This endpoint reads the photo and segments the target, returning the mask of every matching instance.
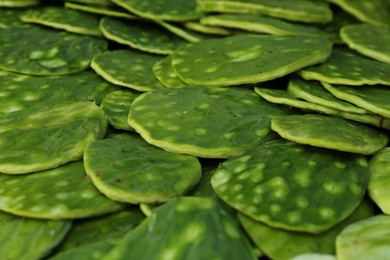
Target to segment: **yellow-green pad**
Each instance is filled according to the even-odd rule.
[[[386,146],[389,138],[386,134],[375,129],[364,125],[347,120],[339,118],[322,115],[307,114],[305,115],[297,115],[283,116],[272,119],[271,128],[284,138],[293,141],[304,144],[331,149],[347,152],[369,155],[374,153],[380,150]]]
[[[0,175],[0,210],[8,212],[20,216],[44,219],[71,219],[84,218],[101,215],[117,211],[123,208],[123,204],[112,201],[99,192],[87,178],[84,169],[83,161],[77,161],[61,166],[57,168],[23,176],[15,176],[3,174]]]
[[[64,6],[67,8],[75,10],[83,11],[84,12],[102,15],[117,17],[123,18],[134,19],[137,17],[135,16],[130,14],[125,10],[109,6],[102,6],[90,5],[80,4],[69,2],[65,2]]]
[[[114,4],[109,0],[72,0],[70,1],[84,4],[89,4],[99,6],[111,6]]]
[[[71,102],[62,103],[51,106],[45,106],[9,113],[0,117],[0,150],[8,152],[0,154],[0,172],[11,174],[22,174],[54,168],[67,162],[81,159],[86,145],[91,142],[97,139],[101,139],[105,134],[107,126],[107,122],[103,111],[93,103],[88,101],[75,101]]]
[[[4,28],[0,29],[0,63],[0,69],[26,74],[37,75],[59,75],[75,73],[87,69],[93,56],[104,51],[107,47],[107,42],[97,37],[86,36],[34,26],[23,28]]]
[[[167,56],[168,57],[163,58],[154,64],[152,68],[154,75],[164,86],[168,88],[172,88],[188,86],[188,85],[178,78],[171,65],[172,57],[171,55]]]
[[[276,1],[260,0],[252,1],[254,0],[198,0],[198,5],[201,10],[205,12],[237,13],[247,13],[262,14],[287,20],[299,22],[318,23],[324,23],[329,22],[332,18],[332,13],[329,7],[328,3],[320,1],[300,0],[299,1],[293,0],[280,0]]]
[[[188,30],[184,27],[179,24],[175,24],[162,21],[156,21],[159,25],[165,28],[172,33],[185,40],[189,42],[198,42],[200,41],[207,36],[203,34],[199,34],[195,32]]]
[[[336,240],[336,253],[337,259],[342,260],[354,259],[358,260],[369,259],[387,259],[389,255],[390,245],[390,216],[380,214],[369,218],[365,219],[347,226],[339,235]]]
[[[181,80],[190,85],[201,85],[226,86],[266,81],[284,76],[305,67],[325,61],[330,54],[331,50],[331,43],[325,38],[305,35],[295,36],[269,36],[242,34],[218,39],[214,39],[204,40],[200,42],[184,45],[174,52],[172,58],[172,67]]]
[[[346,218],[353,212],[363,199],[369,175],[368,164],[365,157],[348,153],[336,152],[331,153],[325,149],[304,145],[282,139],[268,142],[248,150],[237,156],[233,157],[222,163],[212,176],[211,182],[215,191],[223,201],[249,217],[273,227],[294,231],[313,233],[320,233],[327,230]]]
[[[96,104],[100,104],[104,96],[108,93],[119,89],[120,88],[109,83],[91,71],[85,71],[70,75],[41,77],[37,76],[24,75],[0,70],[0,114],[4,114],[21,110],[44,106],[45,107],[68,101],[86,100],[95,102]]]
[[[0,258],[9,260],[28,259],[44,259],[50,252],[54,248],[61,242],[71,227],[71,221],[61,221],[41,220],[28,218],[18,217],[4,212],[0,212]]]
[[[128,122],[147,142],[172,152],[190,154],[196,156],[210,158],[227,158],[254,146],[274,138],[273,132],[269,129],[271,117],[286,114],[285,110],[260,99],[253,91],[247,89],[233,88],[211,88],[189,87],[187,88],[172,88],[141,94],[133,103],[129,113]]]
[[[362,202],[354,212],[344,220],[328,230],[319,234],[312,234],[304,232],[295,232],[272,227],[254,220],[243,214],[239,213],[239,219],[243,227],[258,248],[271,259],[291,259],[299,255],[307,253],[327,254],[331,255],[335,254],[335,239],[342,229],[351,223],[370,217],[374,215],[374,209],[372,203],[368,200],[363,200]]]
[[[101,106],[100,106],[103,110],[107,117],[108,124],[112,126],[116,129],[118,129],[130,131],[134,131],[129,125],[127,121],[128,113],[130,109],[132,103],[139,94],[137,93],[126,90],[118,90],[110,93],[106,95],[102,101]]]
[[[161,56],[137,51],[138,50],[116,50],[112,51],[108,51],[95,56],[92,61],[91,66],[98,74],[111,83],[139,91],[149,91],[162,88],[165,88],[155,77],[152,70],[153,65],[161,59]]]
[[[101,32],[99,26],[100,17],[95,15],[82,12],[61,7],[56,7],[52,6],[50,7],[46,7],[34,9],[29,10],[20,16],[22,21],[29,23],[34,23],[58,29],[65,30],[69,32],[76,33],[84,35],[97,36],[101,36]]]
[[[390,180],[390,148],[388,147],[383,149],[373,156],[369,161],[370,177],[368,185],[368,193],[371,199],[376,203],[383,213],[388,214],[390,213],[390,193],[388,187]]]
[[[181,21],[194,20],[200,17],[202,14],[198,9],[196,0],[187,0],[183,1],[179,0],[111,0],[116,4],[141,17],[148,19],[154,20],[177,21]]]
[[[215,26],[211,26],[203,24],[199,22],[193,21],[189,21],[191,22],[185,22],[183,25],[187,28],[196,32],[206,34],[217,35],[221,35],[225,36],[233,34],[233,32],[225,28]]]
[[[201,167],[197,158],[192,156],[170,153],[147,143],[143,139],[136,135],[132,135],[122,134],[106,139],[93,142],[86,147],[84,154],[84,163],[86,172],[92,181],[99,190],[108,197],[114,200],[135,204],[144,203],[154,203],[163,202],[173,198],[184,194],[197,184],[201,177]]]
[[[375,85],[377,84],[390,85],[390,64],[377,61],[366,57],[348,48],[337,47],[333,48],[331,56],[325,63],[308,67],[300,71],[300,75],[307,80],[316,80],[332,84],[351,85]]]
[[[132,48],[147,52],[159,54],[170,54],[180,46],[188,42],[183,39],[162,28],[155,23],[150,21],[132,20],[126,19],[126,20],[108,17],[101,18],[100,28],[104,36],[109,39],[118,43],[130,46]]]
[[[352,25],[346,26],[341,29],[340,35],[343,40],[350,48],[355,50],[363,55],[383,62],[390,63],[390,24],[383,25],[377,25],[361,24]],[[390,23],[390,17],[388,22]]]
[[[186,197],[179,197],[171,200],[154,210],[152,214],[137,227],[133,230],[126,234],[113,250],[112,250],[102,259],[106,260],[133,259],[232,259],[253,260],[257,259],[252,250],[246,238],[237,223],[226,213],[222,207],[213,200],[208,198]]]

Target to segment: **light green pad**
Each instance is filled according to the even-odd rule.
[[[306,81],[296,77],[294,77],[289,80],[287,91],[294,96],[305,100],[312,103],[318,104],[336,109],[343,111],[360,114],[366,114],[370,112],[360,107],[356,106],[341,99],[336,98],[335,96],[331,94],[324,88],[320,82],[314,81]]]
[[[0,210],[2,210],[20,216],[45,219],[70,219],[83,218],[100,215],[117,211],[123,208],[122,204],[112,201],[100,193],[85,176],[84,166],[82,161],[77,161],[61,166],[57,168],[23,176],[15,176],[4,174],[0,174]]]
[[[41,220],[18,217],[13,215],[2,212],[0,212],[0,258],[9,260],[32,259],[42,259],[55,247],[59,244],[67,233],[71,226],[71,221],[59,221]]]
[[[81,159],[86,145],[90,142],[103,137],[106,131],[107,123],[105,116],[102,110],[92,102],[84,101],[76,101],[74,102],[68,102],[46,107],[33,108],[6,114],[0,118],[0,150],[8,152],[0,154],[0,172],[12,174],[21,174],[50,169],[66,163],[72,161]]]
[[[342,260],[354,259],[358,260],[371,259],[386,259],[389,257],[390,245],[390,216],[384,215],[377,215],[372,217],[352,224],[346,227],[339,235],[336,240],[336,253],[337,259]]]
[[[259,15],[249,14],[220,14],[218,15],[206,16],[200,19],[202,24],[232,28],[245,30],[250,32],[271,34],[280,35],[319,35],[323,34],[320,30],[307,26],[291,23],[278,19]]]
[[[18,7],[18,8],[22,7],[26,7],[39,5],[40,1],[41,0],[0,0],[0,7]]]
[[[306,253],[304,254],[298,255],[294,257],[289,259],[290,260],[337,260],[335,255],[324,254],[310,253]]]
[[[172,58],[172,66],[177,75],[185,82],[190,85],[206,85],[225,86],[260,82],[278,78],[310,65],[322,62],[330,55],[331,49],[331,43],[324,38],[311,36],[270,36],[241,34],[220,39],[216,39],[204,40],[200,42],[184,45],[174,52]]]
[[[138,49],[142,51],[160,54],[169,54],[183,44],[187,42],[183,39],[174,35],[168,31],[161,28],[161,26],[151,22],[138,20],[134,21],[130,20],[122,20],[115,18],[105,17],[101,19],[100,27],[105,37],[113,41],[130,46],[132,48]]]
[[[369,163],[370,171],[370,177],[368,185],[368,193],[370,197],[386,215],[390,213],[390,190],[388,189],[390,181],[390,148],[388,147],[383,149],[376,154],[372,157]]]
[[[155,63],[152,68],[154,75],[164,86],[168,88],[172,88],[188,86],[188,85],[178,78],[171,65],[172,57],[171,55],[168,56]]]
[[[252,259],[256,259],[245,237],[239,227],[229,215],[220,213],[223,209],[212,199],[191,197],[180,197],[171,200],[156,209],[149,217],[133,230],[126,234],[116,247],[101,260],[133,259],[240,259],[245,260]]]
[[[132,103],[139,94],[130,91],[124,90],[118,90],[110,93],[106,95],[102,101],[101,106],[100,106],[103,110],[107,117],[108,124],[112,126],[117,129],[125,130],[130,131],[134,131],[129,125],[127,121],[129,111]]]
[[[340,35],[344,42],[351,48],[366,56],[383,62],[390,63],[390,25],[385,25],[377,26],[366,24],[359,24],[355,25],[344,26],[341,30]],[[388,22],[390,23],[390,17]]]
[[[136,18],[136,16],[129,14],[126,10],[122,10],[118,8],[107,6],[108,7],[102,6],[88,5],[69,2],[65,2],[64,6],[67,8],[75,10],[83,11],[84,12],[102,15],[117,17],[123,18],[134,19]]]
[[[207,37],[207,35],[197,33],[187,29],[179,24],[175,24],[162,21],[154,21],[158,24],[177,36],[189,42],[198,42]]]
[[[79,72],[88,68],[92,57],[97,54],[104,51],[107,47],[107,41],[95,37],[78,35],[69,33],[62,31],[57,31],[49,29],[31,26],[26,28],[4,28],[0,29],[0,63],[0,69],[27,74],[38,75],[57,75],[74,73]]]
[[[148,142],[171,152],[184,153],[207,158],[227,158],[275,137],[270,129],[270,123],[271,117],[286,114],[284,110],[258,98],[252,90],[235,88],[211,88],[192,87],[188,88],[174,88],[158,90],[140,95],[133,103],[129,112],[128,123]]]
[[[197,4],[196,0],[187,0],[183,1],[179,0],[111,0],[116,4],[143,18],[154,20],[181,21],[194,20],[198,18],[202,15],[197,9]]]
[[[143,203],[150,203],[163,202],[180,195],[184,194],[197,184],[201,177],[201,167],[198,159],[192,156],[170,153],[147,143],[141,138],[135,135],[122,134],[114,136],[112,138],[96,141],[91,143],[86,147],[84,155],[84,163],[86,172],[92,181],[99,190],[108,197],[114,200],[136,204]]]
[[[257,247],[261,249],[270,259],[290,259],[299,255],[307,253],[335,254],[335,240],[337,236],[343,228],[351,223],[370,217],[374,215],[374,209],[372,203],[367,200],[364,200],[353,213],[344,220],[326,231],[319,234],[313,234],[302,232],[297,232],[274,228],[252,219],[242,214],[239,214],[239,219],[243,227]]]
[[[390,102],[389,104],[390,96],[390,88],[385,86],[359,86],[331,85],[323,82],[323,86],[333,95],[338,98],[342,99],[373,112],[380,115],[390,119]]]
[[[150,91],[155,89],[164,88],[164,87],[155,77],[152,70],[154,64],[161,59],[161,56],[146,53],[133,50],[116,50],[112,51],[108,51],[95,56],[92,61],[91,66],[98,74],[111,83],[133,89],[139,91]]]
[[[85,35],[97,36],[101,36],[101,32],[99,26],[100,17],[95,15],[82,12],[61,7],[57,7],[51,6],[52,7],[47,7],[35,9],[31,9],[26,12],[20,16],[23,21],[29,23],[34,23],[46,26],[64,30],[74,33],[77,33]]]
[[[108,93],[120,88],[109,83],[90,71],[86,71],[70,75],[58,76],[50,76],[44,77],[24,75],[3,71],[0,71],[0,114],[3,114],[36,107],[49,106],[68,101],[85,100],[93,101],[98,104],[100,104],[104,96]]]
[[[4,9],[0,9],[0,28],[15,27],[17,27],[30,26],[20,20],[19,16],[27,10],[25,9],[14,9],[16,8],[11,9],[7,9],[3,8]],[[0,2],[1,4],[1,0]]]
[[[389,139],[387,135],[373,128],[368,127],[364,125],[347,120],[339,118],[322,115],[307,114],[305,115],[297,115],[283,116],[272,119],[271,128],[284,138],[293,141],[304,144],[347,152],[363,154],[367,155],[375,153],[386,146]]]
[[[324,23],[329,22],[332,18],[332,13],[327,3],[319,1],[301,0],[298,1],[294,0],[280,0],[276,1],[262,0],[198,0],[198,5],[201,10],[205,12],[239,13],[249,13],[262,14],[283,19],[292,21],[305,22]]]
[[[299,231],[311,233],[320,233],[332,227],[349,216],[360,203],[363,197],[369,177],[368,164],[364,156],[335,152],[331,153],[325,149],[307,146],[285,140],[275,140],[248,150],[243,153],[224,162],[215,172],[211,180],[212,185],[216,193],[228,204],[249,217],[273,227],[294,231]]]
[[[362,85],[366,84],[371,85],[381,84],[386,85],[390,85],[390,64],[381,62],[367,58],[352,50],[346,48],[342,48],[333,48],[331,56],[325,63],[318,65],[308,67],[300,71],[300,75],[307,80],[317,80],[331,84],[354,85]]]
[[[340,7],[361,21],[367,23],[375,25],[389,24],[389,19],[390,15],[389,4],[387,0],[368,0],[370,1],[364,0],[326,0]]]
[[[218,35],[222,35],[224,36],[233,34],[234,33],[230,30],[225,28],[214,26],[206,25],[199,22],[193,21],[189,21],[191,22],[185,22],[183,25],[187,28],[196,32],[205,34]]]

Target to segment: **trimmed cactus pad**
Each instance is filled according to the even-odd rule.
[[[232,88],[212,88],[190,87],[188,88],[174,88],[158,90],[140,95],[133,103],[129,113],[128,123],[148,142],[169,151],[190,154],[196,156],[210,158],[226,158],[243,151],[253,146],[269,140],[275,137],[270,128],[270,121],[273,116],[286,114],[285,110],[258,98],[254,92],[248,89]]]
[[[384,133],[370,127],[347,120],[339,118],[312,114],[308,114],[304,115],[297,115],[283,116],[272,119],[271,128],[284,138],[293,141],[304,144],[347,152],[363,154],[367,155],[372,154],[386,147],[389,137]]]
[[[172,57],[171,55],[164,58],[163,58],[154,65],[152,69],[155,76],[165,87],[170,88],[181,87],[186,86],[188,85],[178,78],[171,65]]]
[[[252,260],[256,259],[245,236],[243,234],[239,226],[214,200],[206,198],[188,197],[179,197],[171,200],[156,209],[149,217],[133,230],[126,234],[116,247],[106,255],[104,259],[116,260],[117,259],[233,259]]]
[[[72,2],[65,2],[64,6],[70,9],[77,10],[89,13],[97,14],[101,15],[110,16],[122,18],[134,19],[137,17],[131,14],[130,14],[125,10],[118,8],[115,6],[101,6],[90,4],[80,4]]]
[[[223,163],[215,172],[211,180],[212,185],[217,194],[228,204],[244,214],[256,220],[271,226],[288,230],[315,233],[319,233],[329,229],[350,215],[360,203],[363,198],[369,176],[367,160],[362,156],[334,151],[331,154],[328,150],[299,144],[285,140],[274,140],[246,151],[238,156],[232,158]]]
[[[269,80],[283,76],[307,66],[322,62],[330,55],[331,47],[331,43],[326,38],[320,37],[303,35],[295,36],[271,36],[242,34],[218,39],[214,39],[204,40],[200,42],[184,45],[174,52],[172,58],[172,66],[177,75],[185,82],[190,85],[206,85],[225,86],[260,82]]]

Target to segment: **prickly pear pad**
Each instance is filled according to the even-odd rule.
[[[21,21],[19,16],[27,10],[25,8],[21,9],[11,8],[9,9],[0,9],[0,28],[14,27],[18,27],[31,26]]]
[[[100,193],[86,177],[82,160],[61,166],[57,168],[23,176],[14,176],[3,174],[0,175],[0,188],[1,192],[0,203],[0,210],[8,212],[20,216],[44,219],[72,219],[83,218],[101,215],[117,211],[123,208],[122,204],[112,201]]]
[[[285,140],[274,140],[246,151],[241,154],[226,161],[216,170],[211,180],[212,185],[216,193],[228,204],[249,217],[273,227],[294,231],[299,231],[311,233],[319,233],[329,229],[350,215],[360,203],[364,195],[369,176],[367,161],[363,156],[339,152],[329,152],[328,150],[299,144]]]
[[[147,142],[171,152],[184,153],[207,158],[227,158],[275,137],[270,128],[270,121],[273,116],[286,115],[287,111],[260,99],[252,90],[236,88],[213,88],[190,87],[186,88],[174,88],[158,90],[140,95],[133,103],[129,113],[128,122]]]
[[[43,259],[54,248],[60,243],[71,227],[71,221],[58,221],[42,220],[19,217],[4,212],[0,212],[0,227],[1,225],[0,234],[0,259]]]
[[[389,255],[388,253],[390,249],[390,216],[381,214],[360,221],[347,226],[339,235],[336,240],[336,253],[337,259],[343,260],[350,259],[386,259]]]
[[[121,8],[116,8],[116,6],[99,6],[91,4],[86,4],[88,5],[69,2],[65,2],[64,6],[67,8],[75,10],[83,11],[84,12],[102,15],[123,18],[134,19],[137,17],[135,16],[130,14],[125,10],[119,9]]]
[[[155,76],[165,87],[169,88],[174,87],[172,88],[187,86],[187,84],[183,82],[183,81],[179,79],[173,70],[171,64],[171,55],[161,59],[160,61],[156,62],[152,68]]]
[[[254,260],[256,259],[248,242],[237,223],[226,213],[222,207],[213,200],[208,198],[188,197],[181,197],[172,199],[158,208],[145,220],[133,230],[126,234],[113,250],[108,253],[103,259],[105,260],[128,259],[231,259]],[[157,238],[160,243],[155,243]]]
[[[101,76],[108,81],[114,84],[130,88],[139,91],[149,91],[160,88],[165,88],[155,77],[152,70],[153,65],[161,59],[161,56],[146,53],[133,50],[115,50],[113,51],[108,51],[97,55],[92,59],[91,67]]]
[[[38,5],[40,2],[40,0],[1,0],[0,3],[0,7],[26,7]]]
[[[37,75],[58,75],[69,74],[79,72],[88,68],[92,57],[97,54],[104,51],[107,47],[107,41],[94,37],[80,35],[33,26],[18,28],[4,28],[0,29],[0,63],[0,69],[26,74]]]
[[[332,54],[328,60],[325,63],[308,67],[300,71],[300,75],[307,80],[316,80],[332,84],[351,85],[375,85],[377,84],[390,85],[390,64],[377,61],[366,57],[348,48],[337,47],[332,49]]]
[[[322,115],[307,114],[305,115],[297,115],[283,116],[272,119],[271,128],[284,138],[293,141],[304,144],[331,149],[347,152],[363,154],[367,155],[372,154],[386,147],[389,137],[384,133],[370,127],[344,119]]]
[[[142,51],[159,54],[169,54],[171,53],[183,44],[188,42],[183,39],[162,28],[158,25],[152,22],[137,20],[134,21],[108,17],[102,17],[100,24],[100,28],[104,36],[112,41],[127,45],[131,47]]]
[[[93,103],[88,101],[76,101],[63,103],[47,107],[42,107],[9,113],[0,117],[0,150],[8,152],[0,154],[0,172],[12,174],[22,174],[54,168],[67,162],[81,159],[86,145],[94,140],[103,138],[105,134],[107,126],[107,122],[103,111]]]
[[[114,136],[110,138],[90,143],[85,149],[84,158],[85,170],[92,181],[99,190],[108,197],[114,200],[135,204],[163,202],[180,195],[184,194],[197,184],[201,177],[201,167],[197,158],[189,155],[183,155],[168,152],[149,144],[137,135],[131,135],[124,134]]]
[[[200,42],[184,45],[174,52],[172,58],[172,66],[176,74],[185,82],[190,85],[205,85],[226,86],[266,81],[283,76],[307,66],[323,62],[330,54],[331,48],[331,44],[326,38],[320,37],[302,35],[296,36],[271,36],[242,34],[218,39],[214,39],[204,40]]]

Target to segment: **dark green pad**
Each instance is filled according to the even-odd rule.
[[[212,185],[217,194],[228,204],[249,217],[273,227],[294,231],[299,231],[311,233],[319,233],[327,230],[346,218],[353,212],[360,203],[364,195],[369,176],[368,165],[366,158],[360,155],[338,152],[330,152],[324,149],[303,145],[285,140],[275,140],[248,150],[241,154],[226,161],[216,170],[211,180]]]
[[[131,14],[130,14],[125,10],[123,10],[119,8],[108,6],[102,6],[90,5],[80,4],[69,2],[65,2],[64,6],[70,9],[77,10],[89,13],[101,15],[110,16],[122,18],[134,19],[137,17]]]
[[[20,17],[19,17],[22,13],[26,12],[27,9],[15,9],[17,8],[8,9],[2,8],[4,9],[0,9],[0,28],[15,27],[20,27],[29,26],[29,25],[21,21]],[[1,4],[1,0],[0,2]]]
[[[111,6],[114,4],[110,1],[112,0],[70,0],[73,2],[85,4],[89,5],[104,6]]]

